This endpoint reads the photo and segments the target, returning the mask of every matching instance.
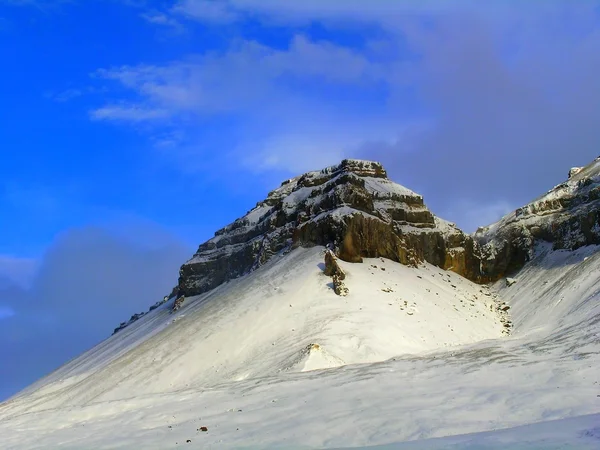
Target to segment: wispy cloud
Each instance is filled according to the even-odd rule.
[[[596,154],[600,136],[597,124],[600,119],[600,55],[600,20],[596,1],[574,3],[565,1],[526,3],[492,1],[428,2],[372,0],[282,2],[278,0],[185,0],[163,13],[171,17],[221,24],[252,19],[266,27],[288,25],[288,31],[316,21],[326,24],[331,33],[327,40],[316,40],[308,34],[297,34],[284,48],[259,41],[234,40],[227,51],[190,55],[168,64],[125,66],[97,72],[100,76],[128,89],[128,101],[142,109],[165,111],[159,117],[131,114],[134,121],[149,119],[157,126],[168,121],[170,132],[186,133],[209,118],[225,117],[238,123],[232,149],[243,166],[253,170],[304,170],[312,157],[315,163],[345,156],[358,156],[382,160],[401,182],[435,195],[433,207],[442,211],[445,197],[460,198],[478,205],[501,187],[510,205],[526,201],[543,186],[551,186],[562,178],[565,166],[584,164]],[[335,29],[354,36],[353,44],[343,44],[335,39]],[[204,145],[197,145],[196,158],[202,158]],[[189,143],[172,144],[190,148]]]
[[[183,25],[176,19],[171,15],[164,13],[153,11],[155,12],[146,12],[141,14],[141,17],[150,23],[162,26],[170,27],[174,29],[181,30]]]
[[[254,107],[259,103],[277,96],[279,101],[298,96],[289,84],[295,79],[343,84],[355,84],[368,79],[377,80],[382,72],[376,65],[370,64],[366,56],[350,49],[327,42],[314,42],[302,35],[298,35],[291,41],[288,49],[279,50],[254,41],[244,41],[236,43],[226,52],[197,55],[163,66],[148,65],[126,66],[96,71],[96,77],[116,81],[140,96],[140,100],[174,112],[215,113],[238,111]]]
[[[134,122],[152,121],[167,118],[170,116],[169,110],[163,109],[139,106],[109,105],[93,110],[89,113],[94,120],[108,120]]]
[[[171,8],[170,12],[174,14],[178,14],[188,18],[200,21],[221,24],[230,23],[236,21],[239,17],[237,12],[228,2],[220,1],[190,0],[180,0]]]
[[[76,98],[81,97],[85,92],[81,89],[77,89],[72,88],[62,91],[56,93],[52,92],[47,92],[46,97],[54,100],[58,102],[67,102]]]
[[[126,88],[138,99],[124,106],[106,105],[91,112],[92,118],[136,122],[151,121],[156,125],[165,124],[171,127],[192,127],[205,120],[243,116],[247,118],[245,126],[255,134],[230,152],[244,153],[237,159],[245,160],[245,152],[253,152],[260,161],[249,166],[255,168],[297,170],[306,166],[308,149],[314,148],[313,153],[330,162],[342,154],[342,145],[350,144],[350,139],[375,138],[374,128],[355,127],[353,132],[325,130],[325,123],[334,128],[337,124],[328,117],[341,108],[333,101],[329,106],[323,105],[321,95],[323,89],[339,90],[343,87],[364,93],[372,90],[371,86],[386,78],[387,69],[385,63],[370,61],[370,53],[324,41],[312,40],[303,35],[296,35],[286,48],[274,48],[255,41],[239,41],[223,52],[212,52],[193,56],[161,66],[153,65],[124,66],[96,71],[95,78],[113,81],[121,88]],[[339,95],[347,105],[355,95],[340,91]],[[258,140],[264,142],[264,148],[250,150]],[[374,122],[362,113],[361,125]],[[279,130],[277,134],[270,130],[263,134],[266,124]],[[276,147],[285,143],[287,152],[276,151]],[[327,142],[319,142],[328,132],[330,136]],[[374,127],[379,132],[385,127],[381,124]],[[186,168],[194,166],[187,161]],[[167,135],[178,132],[172,129]]]
[[[169,13],[183,15],[200,21],[218,23],[240,21],[249,17],[260,20],[267,24],[283,24],[294,25],[310,23],[316,21],[325,22],[346,28],[358,24],[370,23],[380,25],[387,29],[400,30],[415,17],[425,18],[438,17],[458,14],[483,16],[501,20],[513,16],[517,6],[520,13],[533,16],[551,11],[565,11],[573,8],[573,2],[569,0],[554,0],[550,2],[513,3],[500,0],[459,0],[451,2],[439,0],[425,0],[421,1],[409,0],[368,0],[315,0],[293,1],[267,0],[178,0]]]

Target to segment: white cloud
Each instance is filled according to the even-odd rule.
[[[58,102],[66,102],[81,96],[84,94],[83,90],[70,88],[60,92],[56,93],[48,93],[46,96]]]
[[[538,2],[466,1],[461,2],[365,0],[309,0],[303,1],[255,0],[178,1],[172,15],[223,24],[247,18],[262,21],[263,27],[305,24],[317,21],[325,23],[329,42],[298,34],[284,49],[253,41],[233,40],[228,51],[187,56],[166,65],[125,66],[97,72],[100,77],[112,80],[135,96],[137,108],[163,111],[160,117],[148,116],[156,125],[167,121],[174,129],[160,131],[164,136],[177,131],[201,128],[206,122],[220,116],[236,122],[234,148],[220,147],[220,153],[252,170],[300,170],[353,154],[381,160],[404,184],[421,190],[439,211],[448,210],[452,215],[470,214],[467,209],[445,207],[457,198],[468,198],[476,205],[502,192],[508,203],[519,204],[561,180],[566,167],[583,164],[596,155],[600,134],[597,123],[600,118],[600,24],[595,1],[574,3],[569,1]],[[200,145],[168,139],[163,146],[175,153],[179,144],[188,157],[204,158],[211,147],[198,132]],[[480,211],[466,221],[479,224],[495,215],[495,211]],[[336,29],[344,27],[343,37],[351,33],[353,44],[345,46],[336,41]]]
[[[363,0],[314,0],[292,1],[270,0],[179,0],[174,8],[173,12],[206,22],[231,22],[249,15],[270,19],[297,23],[315,20],[356,20],[362,22],[371,20],[386,21],[403,13],[440,11],[447,8],[446,2],[430,1],[415,2],[410,0],[401,0],[393,1],[385,0],[371,0],[367,2]]]
[[[238,41],[226,52],[195,55],[163,66],[151,65],[126,66],[96,71],[95,77],[116,82],[136,96],[139,101],[125,108],[109,105],[92,112],[95,119],[165,122],[172,126],[175,121],[180,130],[157,131],[158,137],[154,137],[155,144],[174,158],[184,157],[186,172],[191,167],[204,167],[188,160],[200,157],[207,145],[190,143],[181,129],[194,127],[213,117],[244,117],[243,131],[236,131],[242,141],[234,148],[220,151],[233,160],[242,160],[244,167],[254,170],[275,170],[294,171],[303,170],[312,159],[312,169],[317,161],[332,163],[365,139],[375,139],[395,135],[390,119],[376,114],[371,116],[356,103],[356,111],[348,108],[357,92],[371,89],[372,85],[385,80],[391,70],[377,54],[378,61],[372,60],[370,52],[342,46],[326,41],[314,41],[303,35],[295,35],[284,49],[273,48],[254,41]],[[347,90],[340,93],[342,106],[337,102],[323,103],[322,89]]]
[[[204,22],[224,23],[251,17],[261,19],[266,23],[291,24],[295,25],[309,23],[313,21],[322,21],[344,26],[368,23],[375,23],[392,30],[401,29],[417,16],[440,17],[459,13],[483,15],[494,20],[501,20],[514,15],[516,2],[508,2],[501,0],[458,0],[454,1],[434,0],[313,0],[292,1],[271,0],[179,0],[171,12]],[[519,13],[526,13],[531,16],[543,14],[549,11],[567,10],[577,8],[571,0],[555,0],[547,2],[518,2]]]
[[[108,105],[91,111],[90,114],[93,119],[98,120],[109,120],[133,122],[149,121],[163,119],[169,117],[170,113],[164,109],[150,108],[139,106]]]
[[[194,20],[221,24],[233,22],[237,20],[238,16],[235,10],[230,5],[225,2],[219,1],[193,0],[180,0],[172,9],[171,11],[176,14],[180,14]]]
[[[180,28],[181,24],[173,17],[164,13],[158,12],[148,12],[141,14],[141,17],[148,22],[153,24],[171,27],[176,28]]]
[[[300,35],[291,40],[288,50],[279,50],[251,41],[244,41],[236,44],[227,52],[198,55],[163,66],[143,65],[103,69],[96,72],[95,77],[116,81],[139,96],[140,105],[125,107],[109,105],[93,112],[93,118],[111,119],[152,120],[180,114],[213,114],[255,110],[258,105],[262,110],[275,106],[271,99],[277,99],[277,104],[301,103],[305,94],[300,95],[286,84],[298,80],[310,80],[342,84],[355,84],[367,80],[376,80],[382,76],[383,70],[356,51],[326,42],[314,42]]]

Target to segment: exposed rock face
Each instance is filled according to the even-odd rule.
[[[179,295],[191,296],[205,292],[229,280],[243,275],[262,265],[274,255],[298,246],[333,245],[338,256],[345,261],[360,262],[365,257],[383,257],[414,266],[425,260],[444,269],[448,269],[477,280],[479,263],[475,254],[475,242],[453,225],[435,217],[426,207],[421,196],[389,180],[383,167],[379,163],[355,160],[344,160],[341,164],[294,178],[286,181],[242,218],[215,233],[215,237],[200,246],[196,254],[180,269]]]
[[[332,277],[333,283],[333,288],[335,293],[340,296],[346,296],[349,292],[349,290],[343,281],[345,279],[346,275],[343,269],[339,265],[336,257],[331,250],[327,249],[325,253],[325,267],[324,274]]]
[[[425,261],[444,269],[453,271],[473,281],[480,282],[494,281],[522,267],[531,256],[537,241],[551,242],[555,249],[571,249],[590,244],[600,244],[600,157],[587,167],[571,171],[569,180],[559,185],[540,198],[508,215],[496,224],[480,229],[473,235],[467,235],[453,225],[434,216],[426,207],[421,196],[389,180],[383,167],[375,162],[344,160],[341,164],[288,180],[244,216],[216,233],[215,237],[200,246],[194,257],[181,267],[178,289],[179,295],[191,296],[205,292],[229,280],[243,275],[259,267],[276,254],[288,251],[297,246],[330,245],[340,259],[351,262],[361,262],[363,258],[384,257],[413,267]]]
[[[325,268],[324,272],[326,276],[337,276],[340,280],[344,280],[346,275],[339,265],[335,256],[331,250],[327,250],[325,253]]]
[[[175,299],[172,312],[180,308],[186,296],[197,295],[258,268],[276,254],[286,252],[297,246],[323,245],[336,250],[326,252],[326,274],[332,277],[335,292],[344,296],[348,291],[343,282],[345,274],[336,261],[336,255],[345,261],[361,262],[363,257],[384,257],[413,267],[425,261],[442,268],[453,271],[473,281],[483,283],[497,280],[518,270],[532,257],[537,243],[542,242],[551,243],[554,249],[575,249],[582,246],[600,243],[600,156],[587,167],[570,169],[568,179],[534,201],[506,216],[501,220],[468,236],[451,224],[434,216],[426,207],[421,196],[389,180],[383,167],[375,162],[347,160],[318,172],[311,172],[286,181],[243,217],[215,233],[215,237],[201,245],[193,258],[181,267],[179,283],[168,296],[151,307],[150,312],[169,300]],[[147,313],[136,314],[115,329],[114,335]]]
[[[121,322],[119,326],[115,328],[112,334],[115,334],[138,320],[143,317],[150,312],[153,311],[177,295],[177,287],[174,287],[170,295],[164,296],[163,299],[158,301],[150,307],[148,311],[132,315],[128,322]]]
[[[503,218],[500,222],[478,230],[474,237],[480,247],[481,259],[481,272],[482,278],[494,280],[521,268],[533,255],[535,245],[539,242],[551,243],[554,249],[575,249],[585,245],[600,244],[600,157],[584,168],[571,170],[569,179],[555,187],[539,198]]]

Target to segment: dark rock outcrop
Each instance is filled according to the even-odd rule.
[[[568,179],[534,201],[506,216],[499,222],[480,229],[472,235],[467,235],[450,223],[436,217],[426,207],[421,196],[389,180],[383,167],[375,162],[348,160],[320,171],[308,173],[286,181],[243,217],[215,233],[215,237],[201,245],[193,258],[181,267],[179,282],[168,297],[153,306],[151,311],[168,300],[177,298],[172,308],[177,311],[185,297],[203,293],[223,283],[255,270],[275,255],[287,252],[296,247],[320,245],[334,249],[328,265],[326,256],[326,270],[333,279],[336,292],[344,292],[343,276],[335,268],[335,256],[349,262],[361,262],[363,258],[384,257],[413,267],[425,261],[446,270],[451,270],[473,281],[482,283],[495,281],[520,269],[533,255],[537,245],[544,242],[556,249],[575,249],[582,246],[600,243],[600,156],[587,167],[570,169]],[[115,334],[145,314],[135,315],[115,329]]]
[[[122,330],[125,328],[138,320],[146,314],[145,312],[141,312],[133,315],[130,317],[129,321],[120,323],[118,327],[113,330],[113,335]]]
[[[379,163],[345,159],[341,164],[316,172],[311,172],[286,181],[245,216],[216,232],[215,237],[200,246],[196,254],[180,269],[179,290],[181,295],[191,296],[205,292],[229,280],[243,275],[259,267],[275,255],[298,246],[333,245],[338,256],[345,261],[359,262],[366,257],[383,257],[414,266],[425,260],[441,268],[453,270],[470,278],[477,278],[478,272],[472,268],[479,266],[473,239],[451,224],[435,217],[426,207],[421,196],[389,180],[383,167]]]
[[[539,198],[509,214],[496,224],[479,229],[474,235],[481,257],[481,272],[482,278],[493,281],[517,271],[533,256],[536,245],[544,242],[552,246],[555,250],[562,249],[573,250],[586,245],[600,244],[600,157],[584,168],[571,169],[568,180],[555,187]]]
[[[349,290],[342,280],[342,279],[339,275],[335,274],[334,274],[332,278],[333,280],[333,288],[335,293],[339,296],[346,296],[349,292]]]
[[[340,267],[336,257],[333,252],[328,248],[325,253],[325,264],[324,275],[332,277],[333,285],[333,289],[336,294],[340,296],[346,296],[349,292],[349,290],[343,281],[346,277],[344,270]]]
[[[154,305],[150,306],[148,311],[132,315],[128,322],[122,322],[118,327],[113,330],[113,335],[140,319],[150,312],[153,311],[177,295],[178,289],[177,287],[174,287],[170,294],[162,298],[164,299],[157,301]]]
[[[336,276],[341,280],[344,280],[346,275],[342,268],[338,265],[337,259],[331,250],[327,250],[325,253],[325,267],[324,274],[331,277]]]

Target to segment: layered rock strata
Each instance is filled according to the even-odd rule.
[[[180,269],[179,293],[188,296],[200,294],[229,280],[243,275],[262,265],[274,255],[298,246],[331,245],[342,260],[359,263],[364,257],[383,257],[409,265],[415,266],[423,261],[451,270],[472,279],[477,279],[479,262],[476,258],[474,240],[453,225],[434,216],[425,205],[421,196],[389,180],[386,171],[379,163],[355,160],[344,160],[338,165],[315,172],[311,172],[286,181],[243,217],[217,232],[213,238],[201,245],[192,259]]]

